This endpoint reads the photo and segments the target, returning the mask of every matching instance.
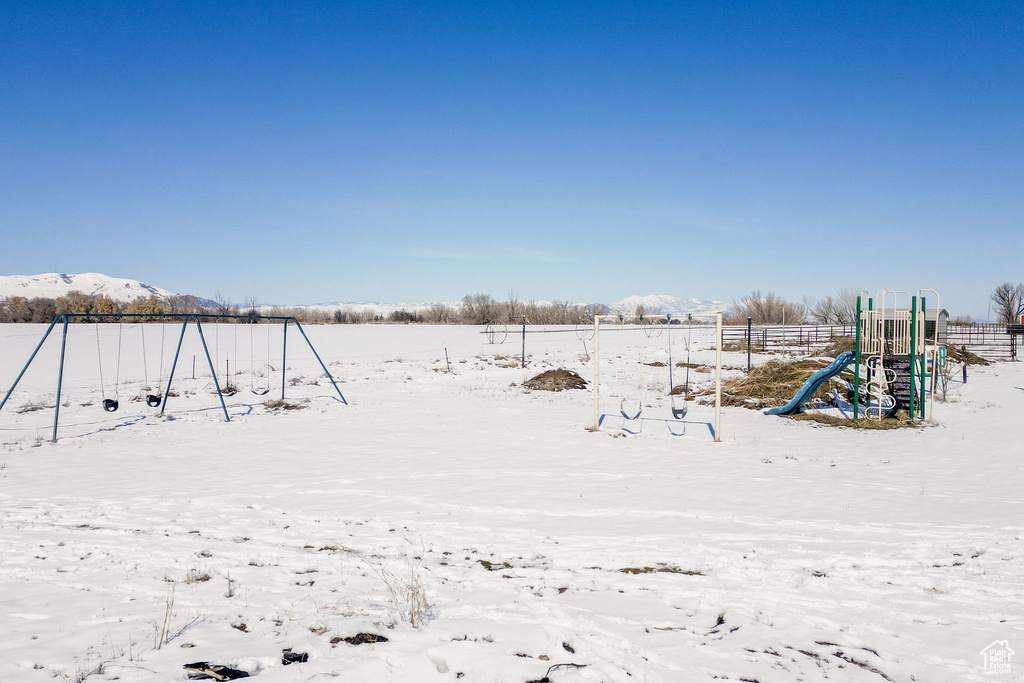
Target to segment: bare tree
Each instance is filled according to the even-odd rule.
[[[523,316],[523,307],[519,300],[518,293],[510,289],[508,295],[508,300],[505,306],[505,312],[504,321],[511,324],[520,321]]]
[[[235,308],[232,304],[229,298],[224,298],[218,290],[215,294],[214,298],[216,302],[216,313],[220,315],[227,315],[233,313]]]
[[[755,291],[745,300],[734,304],[733,308],[725,320],[729,324],[743,324],[747,322],[747,317],[751,318],[754,324],[780,324],[784,321],[788,323],[798,324],[806,318],[806,311],[803,306],[789,302],[775,294],[771,292],[764,294],[759,291]]]
[[[991,300],[994,306],[994,310],[998,322],[1009,324],[1019,323],[1021,314],[1024,314],[1024,284],[1013,285],[1009,282],[1004,282],[995,289],[991,296]]]
[[[470,324],[487,324],[495,321],[496,317],[496,303],[490,295],[484,294],[471,294],[464,297],[461,304],[459,313],[462,322]]]
[[[835,299],[836,319],[836,323],[847,325],[856,323],[857,300],[860,295],[859,291],[845,288],[839,291]]]

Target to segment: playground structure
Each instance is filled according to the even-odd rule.
[[[1,412],[57,324],[62,322],[62,333],[54,410],[52,441],[57,440],[68,333],[68,327],[71,320],[92,321],[156,320],[181,320],[182,326],[166,385],[160,393],[147,395],[146,404],[151,407],[160,407],[159,414],[164,414],[169,396],[173,396],[171,389],[188,323],[194,321],[207,362],[225,420],[231,421],[224,399],[225,393],[220,384],[215,366],[211,356],[200,318],[214,321],[227,320],[237,323],[241,321],[249,324],[266,323],[282,323],[282,342],[281,401],[285,400],[287,365],[287,332],[289,323],[293,323],[300,333],[334,388],[340,401],[348,405],[334,378],[313,346],[298,320],[293,317],[278,316],[211,314],[72,314],[58,314],[50,324],[24,366],[0,403]],[[100,359],[100,388],[103,395],[102,406],[106,412],[115,412],[118,407],[116,388],[119,383],[115,380],[115,398],[106,398],[103,387],[102,364]],[[269,393],[269,383],[265,388],[252,386],[253,393],[261,396]],[[145,357],[145,338],[143,333],[143,357]],[[120,333],[118,343],[118,353],[120,357]],[[97,346],[100,337],[97,330]]]
[[[864,416],[879,420],[900,410],[905,410],[911,420],[924,419],[933,411],[937,378],[946,368],[945,332],[948,315],[939,308],[939,295],[935,290],[921,289],[914,296],[909,292],[884,289],[877,292],[877,299],[866,297],[864,291],[857,297],[855,350],[841,354],[831,364],[812,375],[786,405],[767,410],[767,414],[789,415],[798,412],[823,382],[838,375],[853,363],[853,420],[859,419],[863,409]],[[936,307],[930,310],[926,306],[926,293],[934,294]]]
[[[722,313],[717,312],[674,317],[670,314],[611,314],[594,316],[594,351],[593,355],[594,367],[593,387],[594,401],[594,429],[601,428],[602,416],[600,406],[601,386],[600,373],[602,321],[617,322],[620,335],[628,330],[642,330],[649,333],[655,331],[659,334],[662,329],[669,330],[669,392],[672,418],[678,420],[683,418],[687,413],[685,401],[682,407],[677,407],[674,402],[672,380],[672,372],[671,331],[673,326],[678,325],[684,320],[692,326],[693,318],[714,318],[716,323],[715,400],[713,432],[715,442],[721,442],[722,354]],[[627,407],[625,397],[621,396],[619,410],[625,420],[640,420],[643,408],[642,397],[638,397],[635,411],[631,402]],[[687,379],[684,402],[689,396],[688,377],[689,363],[687,363]],[[641,358],[640,367],[640,382],[642,388],[642,373],[643,363]],[[633,323],[634,327],[626,327],[627,322]]]
[[[944,341],[945,321],[939,305],[939,295],[935,290],[923,289],[912,295],[908,292],[883,289],[877,293],[878,309],[874,299],[868,298],[864,309],[864,293],[858,296],[854,394],[854,420],[859,417],[861,390],[860,375],[862,363],[866,369],[867,416],[882,419],[886,405],[891,403],[891,411],[906,409],[910,419],[925,419],[933,410],[937,377],[946,366],[946,349]],[[929,321],[925,293],[935,294],[934,315]],[[901,307],[898,302],[902,295],[907,305]]]

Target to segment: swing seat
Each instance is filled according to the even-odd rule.
[[[162,401],[161,397],[159,395],[149,394],[146,397],[146,402],[148,406],[153,407],[159,407]]]
[[[673,405],[671,408],[671,413],[674,419],[681,420],[687,415],[688,407],[686,403],[680,408],[678,408]]]
[[[623,399],[620,403],[620,412],[623,417],[628,420],[635,420],[639,418],[642,413],[642,403],[637,402],[637,409],[635,414],[631,415],[626,412],[625,400]]]
[[[251,388],[251,393],[258,396],[263,396],[269,393],[270,389],[269,388],[260,390],[253,388],[252,390]]]
[[[103,399],[102,405],[105,411],[109,412],[113,412],[117,411],[119,406],[119,402],[115,399]]]

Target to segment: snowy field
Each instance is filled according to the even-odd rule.
[[[141,326],[71,326],[58,442],[50,443],[60,337],[50,339],[0,415],[0,681],[187,681],[186,663],[209,662],[247,672],[261,681],[476,681],[520,683],[747,681],[1007,681],[1024,679],[1024,473],[1021,468],[1024,363],[973,368],[968,384],[952,383],[948,403],[935,403],[935,425],[918,429],[855,432],[724,408],[720,444],[713,441],[711,407],[692,404],[684,422],[672,421],[665,398],[668,368],[640,365],[667,359],[667,337],[648,339],[639,332],[602,335],[603,430],[594,432],[591,391],[530,392],[520,385],[542,370],[563,367],[592,378],[591,347],[571,329],[527,336],[528,368],[519,368],[520,336],[490,345],[478,327],[368,326],[305,327],[349,403],[342,404],[294,327],[288,332],[287,398],[302,409],[273,411],[263,404],[281,393],[281,328],[203,326],[220,374],[239,389],[226,400],[231,422],[225,422],[193,327],[189,328],[164,416],[135,398],[165,385],[180,326],[151,325]],[[7,392],[46,326],[4,324],[0,329],[0,391]],[[996,640],[1017,652],[1009,673],[987,674],[981,651]],[[643,385],[644,419],[623,432],[618,399]],[[693,339],[692,362],[713,362],[710,331],[699,330]],[[685,332],[673,331],[673,361],[685,360]],[[349,644],[358,633],[385,636],[386,642]],[[282,664],[285,650],[308,654],[308,662]],[[738,373],[747,356],[733,352],[723,362]],[[99,404],[116,393],[121,408],[109,414]],[[693,372],[690,382],[711,384],[711,374]]]

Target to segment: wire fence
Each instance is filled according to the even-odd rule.
[[[837,338],[854,336],[856,332],[855,325],[755,325],[750,328],[749,344],[752,349],[775,350],[789,349],[811,353],[814,349],[826,346]],[[748,345],[748,327],[744,326],[723,326],[723,345],[727,347],[738,346],[744,348]]]

